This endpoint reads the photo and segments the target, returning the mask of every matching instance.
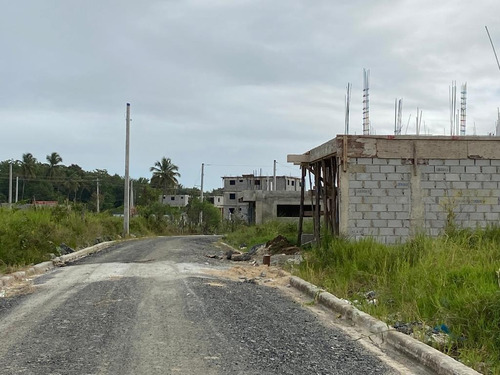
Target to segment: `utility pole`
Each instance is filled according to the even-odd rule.
[[[200,226],[203,222],[203,209],[204,191],[204,163],[202,163],[201,170],[201,189],[200,200],[202,204],[201,207],[200,212],[200,216],[199,220],[200,222]]]
[[[96,204],[97,206],[97,210],[96,210],[98,214],[100,211],[100,199],[99,194],[100,196],[99,182],[99,178],[97,178],[97,183],[96,196],[97,200]]]
[[[273,191],[276,191],[277,190],[276,183],[276,160],[274,160],[273,173]]]
[[[9,192],[8,197],[9,209],[13,208],[12,207],[12,186],[13,174],[12,165],[12,161],[10,161],[9,166]]]
[[[16,190],[15,203],[19,202],[18,201],[18,197],[19,185],[19,178],[20,177],[16,176]]]
[[[123,234],[125,238],[128,236],[130,232],[129,230],[130,210],[129,204],[130,200],[129,189],[129,158],[130,136],[130,103],[127,103],[126,108],[126,134],[125,167],[125,178],[124,189],[125,187],[124,196],[124,230]]]

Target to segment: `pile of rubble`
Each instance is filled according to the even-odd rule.
[[[290,243],[287,238],[279,234],[278,236],[264,244],[259,244],[252,247],[247,252],[235,250],[228,250],[225,255],[226,259],[233,261],[246,261],[259,262],[266,255],[271,256],[270,259],[271,264],[276,265],[282,265],[288,263],[297,264],[302,261],[302,257],[300,253],[300,248]]]

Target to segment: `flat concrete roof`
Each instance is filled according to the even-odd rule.
[[[287,161],[296,165],[307,164],[333,156],[341,156],[345,153],[348,158],[360,157],[373,158],[396,158],[409,159],[413,158],[428,159],[500,159],[500,137],[482,136],[426,136],[406,135],[402,136],[384,135],[337,135],[336,137],[302,154],[287,154]],[[346,149],[344,153],[344,144]]]

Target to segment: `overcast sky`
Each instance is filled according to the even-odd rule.
[[[149,168],[163,156],[170,157],[179,168],[181,184],[188,187],[200,186],[201,163],[205,163],[205,190],[221,187],[221,176],[253,173],[273,174],[273,159],[278,161],[278,175],[299,175],[298,169],[286,163],[286,154],[302,153],[344,132],[344,100],[347,82],[352,83],[350,133],[362,134],[362,104],[363,68],[370,69],[370,120],[375,134],[394,134],[394,99],[403,98],[403,135],[410,115],[409,135],[415,133],[416,107],[421,108],[426,131],[435,135],[449,134],[449,87],[452,81],[468,84],[467,133],[481,135],[494,131],[500,99],[500,73],[485,28],[489,29],[496,48],[500,51],[500,0],[372,0],[175,0],[169,1],[95,0],[0,0],[0,113],[1,129],[0,160],[21,159],[23,153],[30,152],[42,163],[51,152],[59,152],[65,165],[77,164],[86,170],[105,169],[112,174],[124,175],[126,102],[130,102],[132,115],[130,169],[132,178],[151,177]]]

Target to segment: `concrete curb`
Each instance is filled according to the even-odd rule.
[[[385,323],[359,310],[348,302],[344,300],[340,299],[316,286],[297,277],[291,275],[290,280],[290,285],[313,298],[319,303],[343,316],[348,320],[366,329],[373,334],[374,341],[384,342],[390,345],[397,350],[414,359],[421,363],[438,374],[449,375],[480,375],[480,373],[455,360],[447,355],[411,337],[400,332],[396,331]]]
[[[43,262],[30,267],[23,271],[19,271],[0,277],[0,288],[8,286],[17,281],[23,280],[30,276],[42,274],[57,267],[61,264],[74,261],[88,255],[105,249],[118,241],[106,241],[87,248],[76,251],[73,253],[68,254],[55,258],[51,261]]]

